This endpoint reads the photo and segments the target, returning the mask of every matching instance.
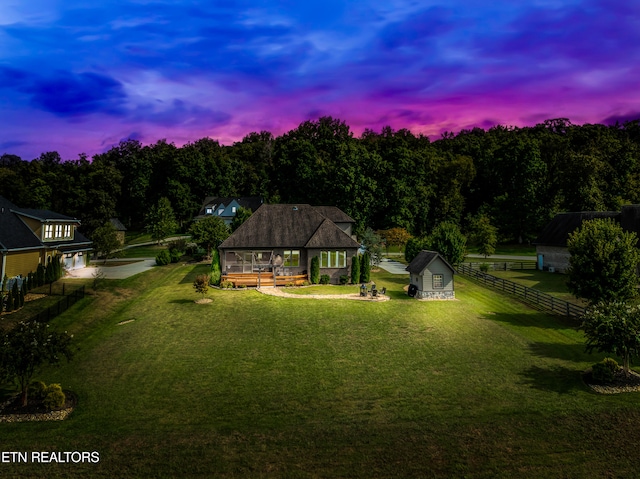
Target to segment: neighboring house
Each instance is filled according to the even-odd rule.
[[[25,277],[31,272],[35,272],[39,264],[46,266],[49,258],[59,258],[67,270],[85,267],[88,260],[88,253],[92,250],[91,242],[76,230],[81,222],[74,218],[46,210],[20,208],[0,196],[0,281],[6,276],[10,278],[21,276]]]
[[[351,236],[354,220],[336,207],[316,207],[306,204],[263,204],[232,234],[219,246],[222,274],[237,273],[253,274],[259,271],[270,273],[275,277],[282,275],[308,275],[312,258],[318,256],[320,263],[320,275],[327,274],[331,279],[331,283],[338,284],[341,276],[350,274],[351,261],[360,246]]]
[[[415,297],[419,299],[455,299],[454,282],[454,278],[455,270],[438,252],[423,250],[414,258],[406,268],[410,275],[410,292],[415,292]]]
[[[248,209],[254,212],[264,203],[262,197],[206,197],[200,210],[193,220],[203,219],[208,216],[217,216],[222,218],[227,225],[231,224],[237,212],[238,208],[242,207]]]
[[[114,226],[118,240],[119,241],[121,246],[124,248],[126,231],[127,229],[123,224],[118,218],[111,218],[110,223]]]
[[[598,218],[611,218],[618,222],[625,231],[631,231],[640,236],[640,205],[622,206],[621,212],[610,211],[606,212],[570,212],[557,214],[546,226],[533,243],[536,247],[537,267],[540,270],[565,273],[568,269],[570,256],[567,246],[569,235],[581,226],[584,221],[592,220]]]

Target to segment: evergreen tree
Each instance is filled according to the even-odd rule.
[[[360,277],[360,256],[356,255],[352,257],[351,270],[351,284],[355,284],[359,283]]]
[[[212,251],[212,258],[210,274],[210,280],[211,284],[216,285],[216,286],[220,284],[221,276],[221,270],[219,253],[217,249]]]
[[[318,284],[320,279],[320,275],[319,260],[318,256],[314,256],[311,261],[310,270],[310,282],[313,284]]]
[[[370,281],[371,263],[371,258],[370,253],[366,251],[361,257],[361,264],[360,283],[367,283]]]

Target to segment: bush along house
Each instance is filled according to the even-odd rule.
[[[231,281],[238,285],[257,286],[256,274],[260,273],[260,282],[264,285],[288,284],[287,280],[283,282],[278,278],[295,277],[291,282],[308,281],[311,261],[314,256],[319,257],[320,275],[329,275],[331,284],[339,284],[341,276],[349,276],[352,258],[356,255],[360,245],[352,236],[354,220],[336,207],[324,206],[317,207],[306,204],[263,204],[231,235],[219,246],[220,258],[223,280]]]

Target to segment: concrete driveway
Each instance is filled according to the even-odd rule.
[[[115,260],[108,260],[105,266],[103,261],[93,262],[88,267],[74,270],[67,273],[66,277],[71,278],[93,278],[98,270],[102,271],[107,279],[124,279],[134,275],[148,270],[156,266],[155,258],[137,258],[132,260],[136,262],[119,266],[113,265],[124,260],[113,259]]]
[[[402,263],[387,258],[383,258],[379,266],[383,269],[393,274],[399,274],[408,275],[409,273],[405,270],[406,266]]]

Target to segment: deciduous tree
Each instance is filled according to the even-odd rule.
[[[170,201],[165,196],[159,200],[157,204],[151,208],[146,217],[146,229],[151,234],[151,238],[159,243],[165,238],[176,230],[178,226],[175,217]]]
[[[212,248],[217,248],[230,234],[228,227],[220,217],[216,216],[208,216],[203,219],[195,221],[191,224],[189,231],[193,241],[200,246],[207,249],[207,255],[210,256]]]
[[[592,303],[615,301],[627,301],[637,296],[637,290],[638,278],[636,272],[637,267],[640,262],[640,253],[637,248],[638,238],[634,232],[625,232],[620,225],[616,223],[610,218],[600,218],[583,222],[581,227],[570,234],[567,245],[570,255],[567,284],[570,291],[578,298],[583,298]]]
[[[28,322],[21,322],[2,337],[2,346],[0,350],[0,372],[5,378],[15,381],[21,390],[21,402],[23,407],[27,405],[28,397],[28,386],[35,374],[44,363],[57,364],[63,356],[68,360],[72,358],[71,338],[68,334],[51,331],[49,325],[33,321]]]

